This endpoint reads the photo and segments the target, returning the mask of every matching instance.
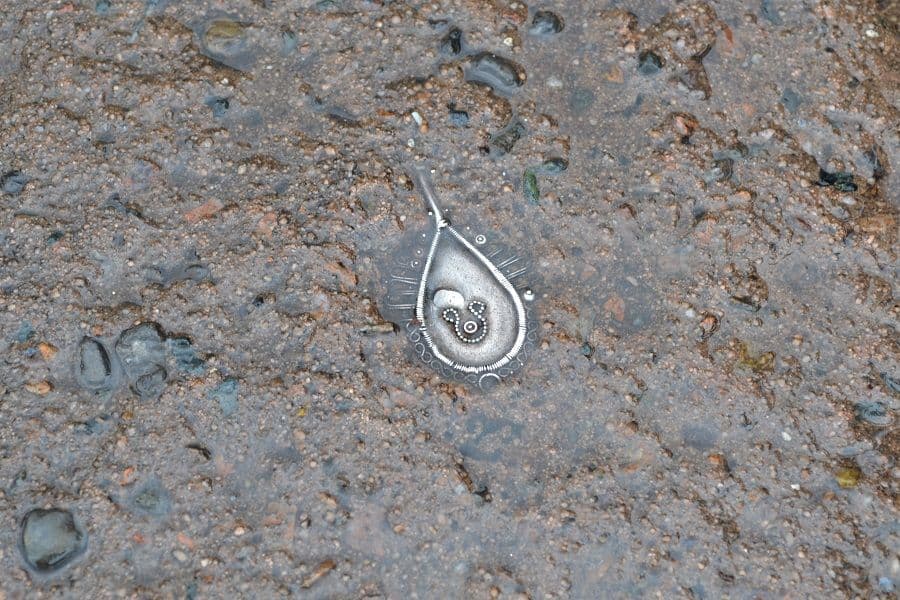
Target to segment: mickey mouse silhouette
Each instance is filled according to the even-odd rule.
[[[471,301],[468,305],[467,310],[475,317],[464,321],[461,318],[458,310],[454,308],[446,308],[442,313],[443,319],[453,326],[456,335],[462,342],[472,344],[477,343],[483,340],[487,334],[488,330],[486,319],[484,315],[486,308],[486,304],[479,301]]]

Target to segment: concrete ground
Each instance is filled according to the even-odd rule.
[[[895,598],[900,588],[898,263],[900,56],[897,3],[886,0],[732,0],[549,2],[526,5],[516,0],[21,0],[0,6],[0,599],[39,598]],[[397,264],[408,264],[431,223],[407,173],[413,164],[427,167],[453,224],[529,258],[537,338],[524,368],[487,392],[441,377],[422,363],[386,308],[387,284]]]

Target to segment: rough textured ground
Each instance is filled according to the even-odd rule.
[[[900,55],[897,7],[889,0],[558,1],[531,5],[503,0],[228,0],[201,2],[158,0],[19,0],[0,10],[0,597],[326,598],[895,597],[900,586],[898,268]],[[453,219],[530,256],[540,339],[526,369],[487,394],[443,380],[412,359],[408,343],[383,318],[384,279],[414,233],[428,230],[427,216],[404,171],[415,160],[427,165]],[[26,562],[41,546],[76,549],[57,564]]]

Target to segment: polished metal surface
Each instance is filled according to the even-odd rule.
[[[418,252],[421,258],[412,261],[407,272],[393,274],[394,308],[411,309],[406,325],[409,336],[422,360],[444,373],[486,387],[515,371],[523,365],[530,338],[528,312],[522,296],[533,300],[534,294],[529,289],[521,293],[513,282],[528,272],[521,258],[504,252],[499,246],[487,246],[484,234],[474,235],[474,245],[445,219],[424,171],[414,170],[414,180],[417,188],[425,199],[433,225],[427,250]],[[414,296],[414,303],[407,302]]]

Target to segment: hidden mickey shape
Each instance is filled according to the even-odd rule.
[[[462,322],[458,310],[454,308],[445,308],[442,314],[445,321],[452,324],[457,337],[465,343],[477,343],[483,340],[487,334],[487,321],[483,315],[486,307],[484,303],[475,301],[469,303],[468,310],[476,318]]]

